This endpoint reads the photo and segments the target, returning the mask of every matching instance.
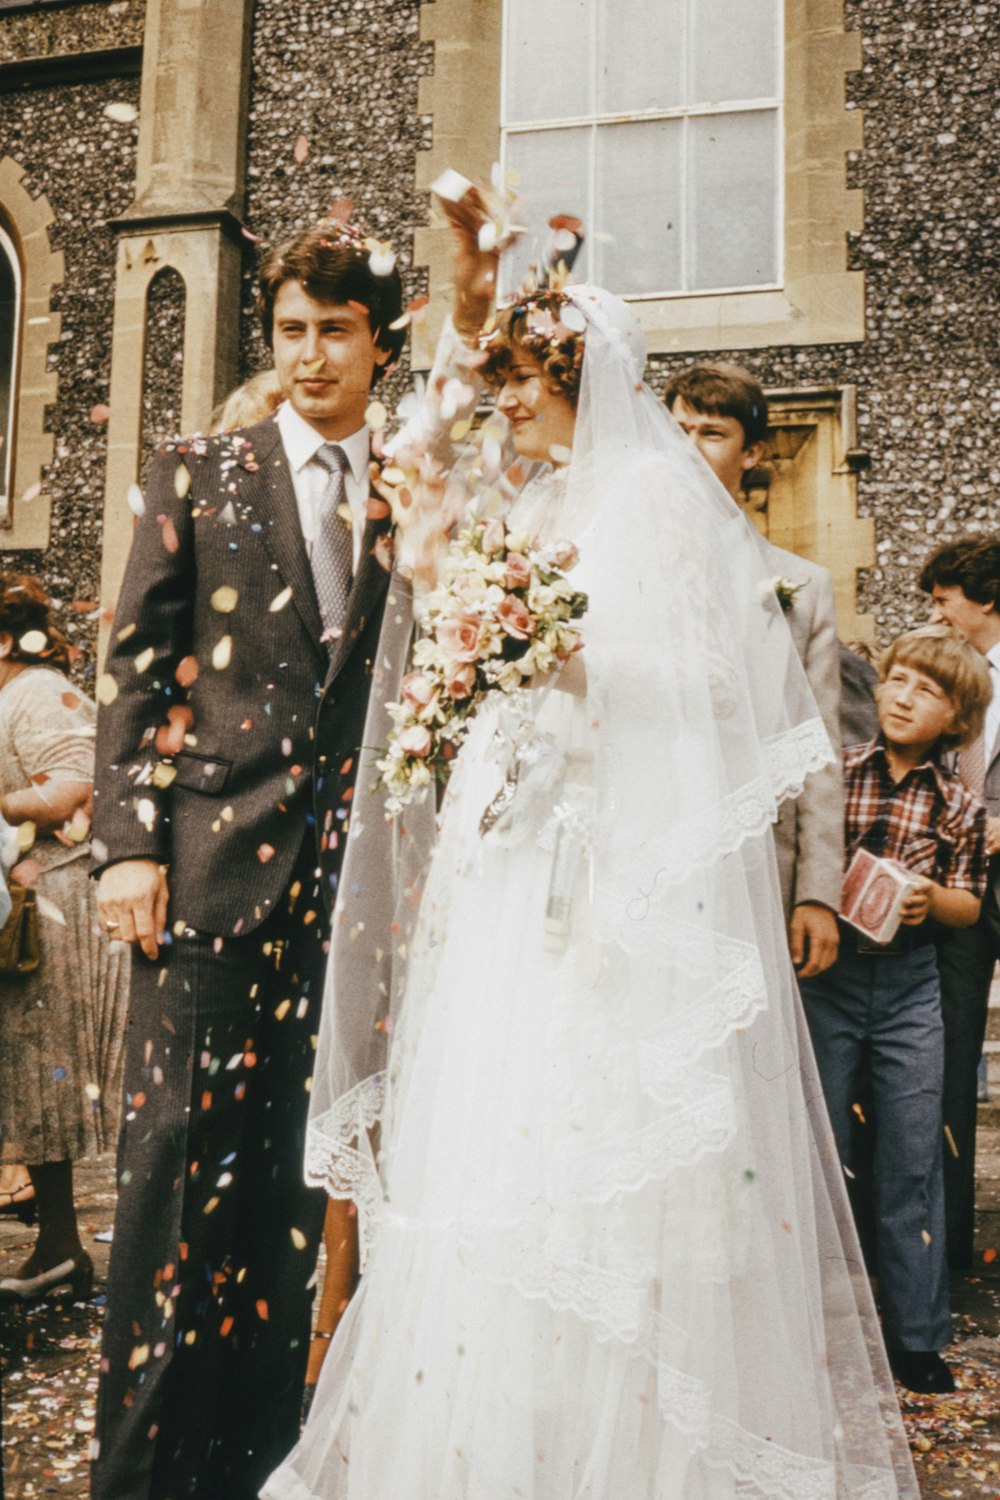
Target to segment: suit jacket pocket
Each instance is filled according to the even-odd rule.
[[[186,749],[174,757],[173,764],[177,772],[172,785],[208,795],[217,795],[224,789],[232,766],[230,761],[217,757],[212,757]]]

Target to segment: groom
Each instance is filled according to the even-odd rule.
[[[387,584],[389,520],[369,493],[369,440],[364,418],[372,386],[401,349],[401,286],[396,270],[376,275],[360,233],[330,221],[275,249],[260,270],[260,310],[285,399],[273,419],[226,436],[167,443],[154,464],[122,589],[100,697],[95,814],[101,917],[106,930],[135,945],[118,1210],[110,1270],[93,1471],[93,1500],[249,1500],[296,1439],[309,1338],[312,1285],[326,1196],[303,1185],[303,1140],[332,909]]]

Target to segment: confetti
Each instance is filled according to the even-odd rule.
[[[118,684],[110,673],[103,673],[98,679],[95,689],[95,694],[99,703],[108,706],[114,702],[118,695]]]
[[[294,159],[297,163],[301,164],[305,162],[309,154],[310,148],[310,143],[308,137],[303,133],[298,136],[294,144],[293,153]]]
[[[29,654],[36,655],[44,651],[48,644],[48,638],[44,632],[37,630],[32,630],[27,632],[19,638],[18,644],[22,650]]]
[[[232,638],[229,634],[221,638],[214,648],[212,654],[212,665],[217,670],[225,670],[230,664],[232,652]]]
[[[127,124],[132,123],[138,118],[138,110],[134,104],[126,101],[115,101],[106,105],[103,111],[105,117],[117,123]]]
[[[190,490],[191,484],[191,475],[186,465],[181,461],[177,466],[174,473],[174,487],[176,495],[180,499],[186,498]]]
[[[213,593],[211,597],[211,605],[217,612],[224,613],[232,612],[235,608],[239,597],[236,589],[229,586],[220,586]]]
[[[200,673],[196,658],[192,656],[183,657],[175,670],[175,678],[182,687],[189,687],[194,683]]]
[[[131,483],[128,488],[126,496],[127,505],[134,516],[141,519],[145,512],[145,499],[141,487],[136,483]]]
[[[374,276],[389,276],[395,268],[396,262],[395,252],[387,245],[381,244],[372,253],[369,258],[369,266]]]
[[[364,415],[365,421],[369,428],[375,430],[382,430],[388,422],[388,411],[381,401],[372,401],[367,408]]]
[[[289,585],[273,598],[269,606],[269,612],[274,613],[280,611],[288,604],[292,597],[292,590]]]
[[[103,425],[109,421],[111,414],[111,408],[105,404],[96,404],[91,408],[88,420],[95,425]]]

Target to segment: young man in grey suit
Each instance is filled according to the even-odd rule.
[[[989,881],[977,923],[968,929],[945,929],[938,947],[945,1039],[944,1121],[949,1135],[944,1153],[946,1222],[950,1270],[968,1270],[973,1262],[975,1198],[975,1155],[977,1112],[977,1072],[985,1035],[991,983],[1000,951],[1000,657],[1000,538],[973,536],[940,546],[923,564],[918,585],[932,600],[931,619],[960,629],[988,663],[994,694],[981,741],[958,755],[958,768],[967,784],[986,803]]]
[[[801,796],[782,805],[775,831],[775,844],[793,962],[800,977],[811,978],[829,968],[836,959],[839,943],[837,920],[843,874],[844,836],[844,804],[841,768],[835,763],[808,778]],[[749,373],[737,366],[698,364],[678,372],[668,382],[664,398],[668,409],[736,502],[743,500],[742,479],[762,458],[768,419],[765,393]],[[840,672],[832,583],[827,570],[761,539],[774,573],[796,589],[785,614],[816,701],[835,749],[839,749]]]
[[[260,308],[285,399],[273,418],[232,435],[167,442],[151,470],[101,682],[94,826],[103,924],[135,947],[119,1198],[108,1290],[92,1488],[94,1500],[249,1500],[297,1438],[317,1250],[326,1199],[303,1183],[303,1137],[333,905],[388,578],[389,508],[370,494],[367,411],[371,386],[400,350],[401,284],[395,271],[377,276],[360,233],[331,221],[274,250],[260,270]]]

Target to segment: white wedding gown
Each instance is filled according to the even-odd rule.
[[[706,505],[683,455],[619,458],[614,489],[587,519],[575,581],[588,592],[585,699],[552,691],[528,709],[549,770],[572,751],[593,767],[592,785],[522,781],[506,832],[482,837],[479,819],[501,784],[514,716],[494,703],[482,710],[456,765],[416,931],[386,1079],[364,1081],[339,1105],[334,1134],[364,1150],[364,1126],[380,1113],[384,1200],[365,1236],[372,1243],[360,1287],[332,1343],[302,1441],[262,1493],[270,1500],[873,1500],[917,1493],[789,964],[770,830],[776,803],[830,754],[819,720],[766,721],[760,702],[786,690],[775,674],[797,671],[778,606],[753,583],[753,541],[741,516]],[[546,950],[545,916],[557,833],[582,842],[565,951]],[[556,490],[534,485],[520,505],[566,518]]]
[[[752,530],[642,382],[642,336],[630,310],[599,289],[567,288],[587,327],[582,384],[569,472],[529,482],[512,515],[526,530],[579,543],[578,584],[590,594],[585,630],[586,697],[538,690],[522,706],[487,704],[456,762],[425,887],[416,807],[386,826],[371,774],[405,657],[406,585],[391,585],[337,909],[310,1119],[307,1177],[358,1203],[365,1272],[329,1351],[303,1437],[263,1491],[268,1500],[919,1500],[790,964],[770,828],[777,808],[831,752]],[[480,819],[500,788],[516,741],[523,768],[508,812],[484,838]],[[571,898],[561,952],[545,925],[552,895]]]

